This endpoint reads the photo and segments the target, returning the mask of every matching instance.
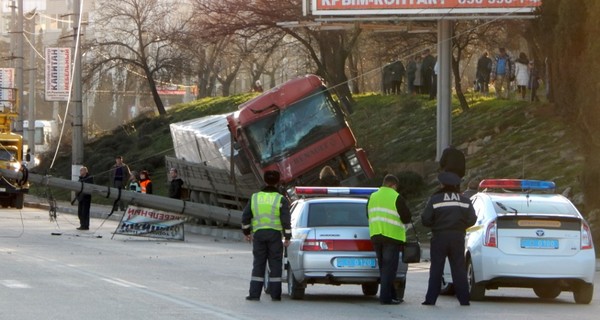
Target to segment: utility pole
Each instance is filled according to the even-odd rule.
[[[29,103],[28,126],[27,138],[28,142],[28,149],[33,160],[36,153],[35,148],[35,105],[35,98],[36,92],[35,88],[36,76],[36,55],[35,57],[36,26],[35,19],[38,14],[34,11],[31,17],[31,45],[30,56],[29,79]]]
[[[23,103],[24,76],[23,63],[24,58],[23,49],[23,39],[24,35],[23,28],[23,0],[18,0],[17,27],[17,55],[15,58],[17,59],[16,78],[16,82],[18,91],[17,96],[17,100],[19,104],[18,117],[15,130],[17,133],[22,134],[23,130],[23,118],[25,109]]]
[[[83,123],[82,106],[82,94],[81,71],[81,62],[82,58],[81,47],[80,21],[81,17],[80,13],[81,5],[81,0],[74,0],[73,4],[74,16],[73,35],[74,39],[73,43],[74,47],[73,53],[74,57],[73,92],[72,101],[74,105],[73,113],[72,148],[72,179],[76,181],[79,174],[79,170],[83,164],[84,159],[83,152],[83,132],[82,127]]]

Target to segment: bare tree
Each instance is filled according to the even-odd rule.
[[[94,20],[96,33],[93,41],[88,44],[95,54],[96,60],[91,66],[91,72],[116,68],[122,68],[132,72],[141,74],[145,79],[159,114],[165,114],[166,111],[157,89],[157,82],[161,77],[168,82],[172,75],[183,69],[185,58],[175,45],[185,32],[189,22],[184,5],[177,0],[99,0],[97,4],[97,15]]]
[[[278,30],[291,36],[304,46],[317,67],[315,72],[324,78],[341,99],[351,101],[352,99],[347,83],[348,78],[345,72],[346,62],[360,35],[360,28],[354,28],[350,30],[324,30],[300,24],[293,27],[281,25],[281,22],[299,21],[306,20],[302,15],[302,0],[258,0],[254,1],[240,0],[226,0],[216,1],[194,0],[194,5],[197,18],[203,32],[215,36],[231,35],[242,31],[247,32],[251,30],[257,33],[267,30]]]

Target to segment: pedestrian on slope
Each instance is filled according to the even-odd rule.
[[[128,183],[131,172],[128,165],[123,162],[123,156],[115,156],[115,163],[112,167],[110,171],[110,180],[113,188],[121,189],[125,188],[127,183]],[[125,211],[125,202],[122,200],[118,200],[115,204],[121,211]],[[115,210],[117,209],[115,206]]]
[[[530,81],[530,75],[529,60],[524,52],[521,52],[518,59],[515,62],[515,78],[517,86],[517,92],[522,100],[526,100],[527,90],[528,85],[529,87]]]
[[[264,282],[265,272],[267,261],[270,269],[269,278],[269,292],[273,301],[281,301],[281,286],[283,247],[288,247],[291,236],[291,221],[289,205],[287,198],[280,194],[277,188],[281,174],[277,171],[268,171],[263,174],[266,185],[262,190],[253,194],[242,214],[242,230],[247,241],[252,241],[253,247],[253,265],[249,291],[246,301],[259,301]],[[282,244],[282,233],[285,240]]]
[[[430,249],[431,261],[427,293],[423,305],[435,305],[441,290],[442,278],[446,257],[449,261],[456,296],[462,306],[470,306],[470,298],[464,253],[464,242],[466,229],[475,224],[477,218],[472,204],[469,199],[461,195],[459,190],[461,180],[459,176],[451,172],[442,172],[437,176],[442,187],[430,197],[421,217],[422,225],[431,228],[432,234]]]
[[[146,170],[142,170],[140,173],[140,180],[141,192],[147,194],[152,194],[153,192],[153,185],[149,175],[149,172]]]
[[[491,81],[493,81],[495,89],[496,98],[503,98],[508,99],[509,97],[510,91],[509,87],[511,82],[514,75],[514,68],[513,63],[505,48],[499,48],[499,53],[493,61],[492,67],[492,71],[490,77]]]
[[[80,226],[76,230],[89,230],[90,218],[91,194],[83,192],[83,184],[81,190],[77,195],[78,205],[78,217],[80,222]],[[89,173],[87,167],[83,166],[80,169],[80,173],[78,181],[82,183],[87,183],[94,184],[93,177]]]
[[[489,88],[490,76],[492,69],[492,61],[489,57],[488,51],[484,51],[484,52],[477,62],[476,76],[477,86],[479,90],[478,91],[486,95],[489,93]]]
[[[137,173],[136,171],[132,171],[130,177],[129,182],[127,186],[127,190],[135,192],[141,193],[141,187],[139,182],[137,178]]]
[[[169,196],[170,198],[181,199],[182,197],[182,187],[184,183],[182,179],[178,177],[178,172],[176,168],[171,168],[169,172],[171,181],[170,180],[169,189]]]
[[[371,241],[375,250],[379,267],[380,277],[380,293],[379,297],[380,303],[384,305],[399,304],[404,300],[398,298],[394,283],[396,278],[399,261],[400,253],[406,240],[406,229],[404,224],[411,223],[411,213],[404,200],[397,192],[399,181],[396,176],[387,174],[384,178],[382,185],[379,190],[370,195],[367,205],[367,212]]]

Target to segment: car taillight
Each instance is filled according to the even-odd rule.
[[[302,247],[302,251],[373,251],[373,247],[370,240],[324,240],[306,239],[303,243]]]
[[[486,232],[484,236],[484,241],[483,245],[489,247],[497,247],[497,228],[496,221],[491,221],[488,225],[486,229]]]
[[[581,248],[582,250],[587,249],[592,249],[593,247],[593,243],[592,238],[591,231],[589,227],[586,223],[582,221],[581,234]]]

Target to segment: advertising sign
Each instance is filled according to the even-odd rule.
[[[70,92],[71,70],[71,48],[46,48],[45,55],[46,59],[45,70],[45,97],[46,101],[68,101]]]
[[[183,215],[152,209],[130,205],[125,212],[115,232],[117,234],[167,239],[184,240],[184,228],[185,216]]]
[[[506,14],[529,13],[533,12],[537,7],[541,6],[542,0],[311,0],[312,4],[311,8],[313,15],[376,15],[380,14],[384,15],[389,14],[411,15],[428,14],[442,15],[463,14]]]
[[[7,109],[12,110],[14,103],[15,95],[14,97],[15,79],[15,68],[0,68],[0,110]]]

